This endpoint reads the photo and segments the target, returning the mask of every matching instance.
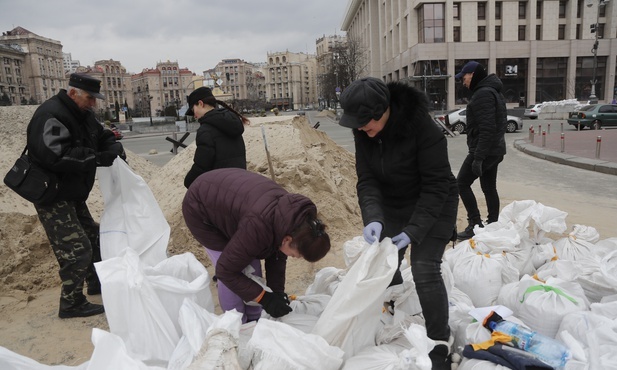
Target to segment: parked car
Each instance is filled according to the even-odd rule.
[[[455,110],[451,111],[446,114],[436,116],[446,127],[452,131],[457,131],[460,133],[465,133],[466,125],[466,108],[462,108]],[[507,115],[507,123],[506,132],[511,133],[522,129],[523,125],[522,118],[510,115]]]
[[[466,117],[466,107],[461,109],[455,109],[441,115],[437,115],[436,118],[439,120],[447,127],[452,131],[458,131],[459,133],[463,133],[465,129]]]
[[[541,111],[543,104],[533,104],[535,105],[531,105],[525,109],[524,113],[524,117],[525,117],[532,119],[537,119]]]
[[[613,104],[597,104],[593,105],[588,105],[583,107],[574,115],[570,116],[566,122],[578,129],[582,129],[588,127],[591,129],[597,130],[604,126],[617,126],[617,105]]]

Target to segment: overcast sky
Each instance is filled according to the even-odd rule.
[[[93,65],[95,61],[109,59],[120,61],[130,74],[140,72],[145,68],[155,68],[158,61],[178,61],[180,68],[187,68],[198,74],[216,65],[221,59],[238,58],[250,62],[265,62],[269,52],[289,51],[315,54],[315,40],[324,35],[345,35],[340,29],[347,6],[348,0],[104,0],[100,1],[82,0],[0,0],[0,29],[4,32],[20,26],[38,35],[62,42],[64,53],[71,53],[74,60],[79,60],[82,66]]]

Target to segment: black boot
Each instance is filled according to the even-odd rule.
[[[66,301],[61,298],[60,307],[58,316],[62,318],[87,317],[104,313],[104,305],[95,304],[91,303],[84,299],[81,303],[72,305]]]
[[[478,225],[482,228],[484,226],[480,217],[476,217],[478,218],[469,219],[469,224],[465,229],[464,231],[457,234],[458,240],[466,240],[471,238],[475,235],[473,230],[476,225]]]

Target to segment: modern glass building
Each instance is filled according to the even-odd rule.
[[[540,102],[575,98],[586,102],[594,93],[599,101],[609,102],[617,96],[617,0],[576,0],[482,1],[362,0],[349,0],[342,26],[349,39],[357,40],[365,49],[369,63],[367,75],[383,78],[386,82],[404,80],[426,91],[436,109],[446,109],[465,104],[470,93],[453,77],[468,60],[476,60],[486,65],[489,73],[496,73],[504,83],[504,94],[510,107]]]

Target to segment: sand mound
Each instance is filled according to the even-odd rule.
[[[315,271],[326,266],[342,266],[341,245],[347,240],[361,231],[361,221],[355,187],[356,179],[353,155],[335,144],[325,133],[312,129],[304,117],[267,117],[252,120],[244,135],[247,149],[248,169],[270,177],[261,126],[264,127],[276,181],[289,191],[307,195],[317,204],[320,216],[328,226],[328,231],[333,242],[333,251],[323,260],[313,265],[304,261],[290,261],[288,269],[288,290],[297,293],[302,293],[308,284],[312,283]],[[18,196],[2,183],[0,190],[0,294],[7,295],[21,293],[30,294],[55,286],[60,286],[57,263],[32,205]],[[202,248],[192,237],[185,225],[181,211],[181,203],[186,190],[183,185],[183,178],[190,168],[195,148],[193,143],[163,167],[159,167],[127,150],[128,162],[132,169],[148,183],[171,228],[171,237],[168,250],[171,255],[191,251],[208,267],[209,262]],[[37,106],[18,106],[14,107],[0,107],[0,173],[4,175],[22,151],[25,144],[27,125]],[[100,219],[104,206],[97,183],[88,200],[89,207],[95,219]]]

